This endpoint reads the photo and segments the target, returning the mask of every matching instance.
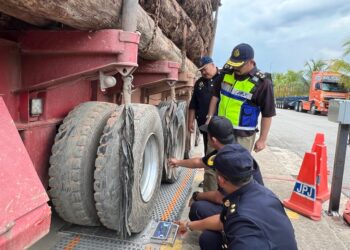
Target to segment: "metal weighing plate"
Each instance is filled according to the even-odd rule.
[[[64,249],[79,250],[93,250],[97,249],[101,250],[110,249],[132,250],[137,249],[144,249],[146,245],[156,243],[151,241],[151,237],[157,225],[157,222],[161,220],[168,221],[173,221],[179,219],[182,211],[185,206],[186,201],[190,193],[192,184],[196,171],[188,169],[182,168],[180,170],[179,178],[176,183],[170,184],[161,184],[159,195],[156,201],[152,214],[152,220],[144,230],[143,232],[133,235],[126,240],[117,239],[115,231],[107,229],[103,227],[90,227],[74,225],[65,225],[59,232],[64,235],[55,245],[53,249],[56,250]],[[169,237],[169,244],[173,238]]]

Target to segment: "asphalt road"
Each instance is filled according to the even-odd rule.
[[[331,173],[329,177],[329,181],[332,181],[332,173],[334,162],[338,128],[338,124],[328,121],[327,116],[316,115],[312,115],[308,113],[300,113],[293,110],[289,110],[277,109],[277,116],[273,118],[272,126],[270,132],[268,140],[268,145],[271,146],[286,149],[295,153],[302,158],[306,152],[310,152],[316,133],[324,133],[328,152],[328,166]],[[350,197],[350,146],[347,146],[347,150],[343,180],[343,193]]]

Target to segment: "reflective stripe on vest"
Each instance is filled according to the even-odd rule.
[[[253,91],[255,84],[248,79],[241,81],[236,80],[233,75],[226,74],[221,84],[220,99],[218,115],[220,116],[224,116],[230,120],[232,124],[235,129],[244,130],[255,130],[258,122],[258,117],[260,112],[260,108],[252,104],[249,100],[251,100],[253,95]]]

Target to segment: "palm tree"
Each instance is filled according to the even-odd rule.
[[[333,60],[329,67],[330,70],[341,74],[341,81],[344,85],[345,87],[350,88],[350,63],[347,63],[345,60],[341,59],[335,59],[337,60]]]
[[[274,73],[273,76],[273,80],[275,87],[275,96],[278,97],[291,96],[300,95],[304,95],[308,90],[308,84],[304,78],[303,75],[303,71],[295,71],[289,70],[285,73]]]
[[[330,70],[340,73],[342,75],[341,78],[342,83],[348,88],[350,88],[350,63],[347,62],[343,59],[337,59],[332,61],[329,67]],[[348,41],[346,41],[343,45],[344,50],[344,54],[343,55],[345,56],[350,54],[350,40]]]
[[[312,72],[315,71],[322,71],[327,69],[327,63],[325,61],[321,60],[317,60],[311,59],[311,60],[306,62],[304,66],[307,69],[304,72],[306,77],[308,81],[311,81]]]
[[[346,41],[343,45],[344,50],[344,54],[343,55],[345,56],[350,54],[350,40],[348,41]]]

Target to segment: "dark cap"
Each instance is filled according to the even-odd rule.
[[[208,64],[213,63],[213,61],[211,57],[207,56],[204,56],[200,58],[198,66],[198,69],[201,70]]]
[[[237,179],[251,176],[253,172],[254,168],[254,160],[249,151],[239,144],[235,143],[236,144],[230,144],[226,145],[219,150],[214,159],[214,163],[212,168],[218,170],[222,175],[226,177],[230,180],[234,180]]]
[[[242,43],[238,45],[233,49],[230,59],[227,62],[227,64],[233,67],[240,67],[248,60],[250,60],[254,58],[254,51],[252,47],[248,44]]]
[[[226,144],[235,142],[232,123],[226,118],[222,116],[213,116],[210,121],[208,125],[206,124],[199,127],[200,130],[202,131],[210,134],[210,136],[214,137],[219,140],[222,144]]]

